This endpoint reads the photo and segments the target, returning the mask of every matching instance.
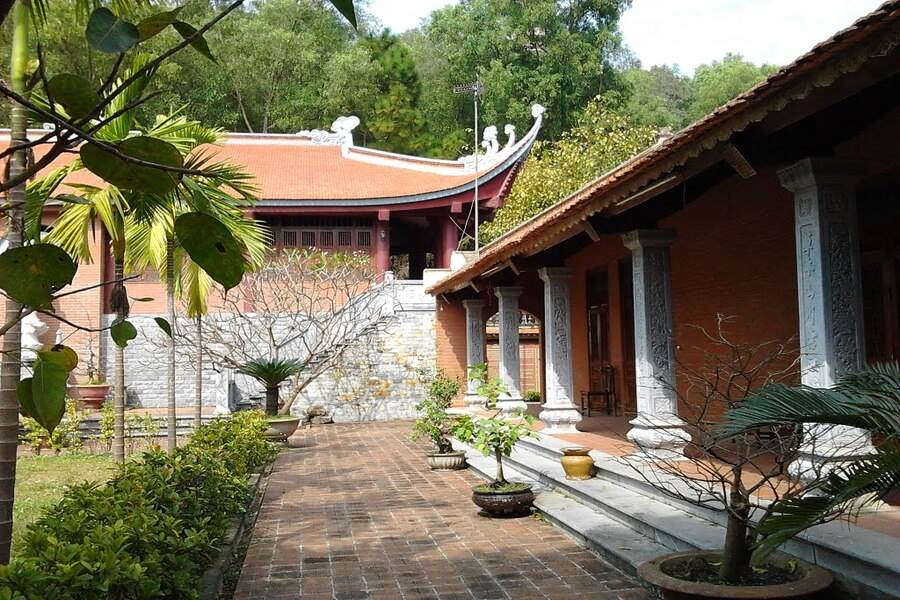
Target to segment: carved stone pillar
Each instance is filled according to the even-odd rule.
[[[520,351],[519,332],[520,316],[518,299],[523,291],[521,287],[498,287],[495,292],[499,302],[499,343],[500,355],[499,374],[505,390],[498,400],[498,407],[502,413],[507,414],[522,412],[528,409],[521,395],[520,368]]]
[[[856,183],[864,172],[862,164],[828,158],[808,158],[778,172],[782,185],[795,194],[795,214],[802,384],[819,388],[831,388],[844,376],[861,368],[865,363],[865,343],[863,323],[861,274],[856,209]],[[806,429],[797,460],[789,466],[791,474],[799,479],[811,479],[840,461],[873,452],[868,432],[844,426],[815,426]]]
[[[572,366],[571,359],[571,316],[569,283],[573,272],[566,268],[541,268],[538,273],[544,284],[544,322],[546,399],[539,417],[546,425],[543,433],[556,434],[577,432],[576,425],[583,418],[573,402]]]
[[[472,367],[481,364],[485,364],[485,323],[483,313],[484,304],[482,300],[463,300],[466,313],[467,374],[467,390],[465,396],[465,401],[468,406],[479,406],[485,404],[485,399],[477,393],[479,382],[468,377]]]
[[[674,238],[674,232],[657,230],[635,230],[623,236],[623,242],[632,253],[636,371],[637,417],[631,421],[632,428],[627,435],[628,439],[638,447],[640,452],[655,458],[672,460],[682,456],[684,446],[691,438],[684,428],[684,423],[678,416],[678,404],[675,382],[674,346],[672,336],[672,311],[670,246]]]

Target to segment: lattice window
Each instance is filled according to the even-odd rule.
[[[317,243],[317,231],[301,231],[301,245],[304,247],[315,247]]]
[[[287,248],[293,248],[297,247],[298,233],[296,230],[282,230],[282,239],[281,246]]]
[[[353,238],[352,231],[338,231],[338,246],[342,248],[351,247],[353,243]]]
[[[332,248],[334,245],[334,231],[319,231],[319,246],[322,248]]]
[[[360,248],[370,248],[372,244],[371,231],[357,231],[357,246]]]

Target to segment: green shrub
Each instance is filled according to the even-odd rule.
[[[65,414],[63,419],[51,434],[35,420],[27,417],[22,417],[22,423],[25,429],[25,439],[35,454],[40,454],[41,450],[48,447],[58,453],[64,449],[71,449],[76,450],[81,448],[83,444],[79,433],[79,428],[82,421],[82,416],[74,400],[66,399]]]
[[[277,450],[263,438],[265,422],[261,414],[240,413],[229,419],[218,420],[196,432],[190,443],[169,455],[157,449],[144,453],[141,460],[127,463],[107,485],[88,483],[69,488],[60,503],[47,511],[42,518],[30,526],[17,559],[7,567],[0,567],[0,598],[35,600],[42,598],[65,600],[100,598],[115,600],[139,600],[169,598],[188,599],[197,597],[199,577],[215,558],[218,546],[234,517],[246,507],[249,497],[248,475],[273,458]]]
[[[460,389],[460,385],[458,381],[446,377],[439,371],[428,383],[428,390],[426,398],[417,404],[416,408],[421,416],[414,424],[411,436],[412,441],[416,441],[424,437],[428,437],[434,446],[436,452],[444,454],[452,452],[452,445],[448,437],[450,428],[454,425],[454,418],[447,411]]]
[[[524,395],[524,401],[531,403],[541,403],[542,399],[540,392],[536,390],[527,390]]]

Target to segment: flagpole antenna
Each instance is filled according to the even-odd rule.
[[[475,145],[474,148],[474,167],[475,171],[474,190],[475,235],[474,233],[476,255],[480,253],[479,226],[479,128],[479,107],[481,99],[484,93],[484,84],[479,80],[468,84],[462,84],[454,86],[453,91],[458,94],[472,94],[474,103],[474,117],[475,121],[474,134]]]

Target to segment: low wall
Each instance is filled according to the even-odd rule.
[[[330,368],[300,393],[291,411],[300,414],[312,405],[323,405],[337,422],[375,421],[412,418],[415,414],[414,406],[423,397],[422,371],[432,369],[435,363],[435,299],[425,293],[421,282],[399,281],[392,284],[392,308],[380,327],[355,339]],[[124,349],[128,406],[146,408],[162,408],[167,404],[167,371],[164,334],[150,315],[130,317],[140,334]],[[205,360],[203,371],[203,404],[224,413],[234,409],[236,403],[264,393],[254,380],[236,374]],[[176,394],[178,407],[194,406],[195,370],[191,349],[184,348],[177,353]],[[112,381],[114,347],[108,335],[103,340],[106,372]],[[192,327],[191,322],[179,320],[179,326]],[[105,315],[107,324],[112,322],[114,315]]]

